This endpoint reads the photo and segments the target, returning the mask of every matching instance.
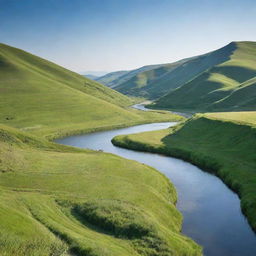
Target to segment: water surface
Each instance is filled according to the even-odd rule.
[[[148,104],[142,103],[138,103],[140,104],[136,104],[131,107],[133,108],[144,111],[152,111],[152,109],[149,109],[144,106]],[[183,116],[187,118],[189,118],[194,114],[190,113],[178,112],[166,110],[162,109],[165,111],[175,114]]]
[[[182,213],[184,217],[182,232],[204,247],[204,255],[209,256],[256,256],[256,236],[249,226],[245,218],[241,212],[239,197],[229,189],[221,180],[214,176],[185,161],[161,155],[134,151],[117,147],[111,144],[111,139],[117,135],[164,129],[177,123],[168,123],[155,123],[108,131],[98,132],[90,134],[73,136],[56,140],[59,143],[84,148],[88,148],[96,150],[103,150],[126,158],[135,160],[153,167],[166,175],[176,187],[178,194],[178,200],[177,207]]]

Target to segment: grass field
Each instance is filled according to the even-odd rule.
[[[18,130],[1,125],[0,131],[0,256],[61,255],[84,255],[88,256],[123,255],[147,255],[201,255],[201,248],[193,242],[180,234],[182,217],[175,207],[177,196],[174,187],[164,176],[153,169],[134,161],[126,160],[117,156],[100,152],[80,149],[59,145]]]
[[[158,131],[148,132],[130,135],[118,136],[113,139],[114,144],[120,146],[142,151],[154,152],[168,155],[184,159],[193,163],[201,167],[205,170],[212,172],[218,176],[232,189],[238,193],[241,199],[241,204],[242,210],[246,216],[252,228],[256,231],[256,171],[256,160],[255,156],[256,148],[256,112],[233,112],[231,113],[220,113],[198,114],[187,121],[175,127],[169,129]]]

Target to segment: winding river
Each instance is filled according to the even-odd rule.
[[[256,256],[256,236],[249,226],[245,218],[241,212],[239,197],[229,189],[221,180],[191,164],[175,158],[148,153],[138,152],[130,150],[119,148],[112,145],[111,140],[116,135],[126,134],[163,129],[177,124],[173,122],[168,123],[157,123],[141,125],[126,128],[83,135],[72,136],[56,140],[59,143],[84,148],[88,148],[113,153],[122,157],[135,160],[153,167],[167,176],[176,187],[178,194],[178,199],[177,208],[182,212],[184,219],[182,233],[192,238],[204,248],[204,255],[209,256]]]

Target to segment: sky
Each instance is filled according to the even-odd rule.
[[[184,58],[202,54],[219,48],[233,41],[256,41],[256,0],[250,0],[0,0],[0,42],[22,49],[54,62],[74,71],[82,73],[88,71],[103,71],[128,70],[151,64],[168,63]]]

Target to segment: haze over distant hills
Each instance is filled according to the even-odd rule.
[[[107,81],[103,79],[111,75],[109,74],[97,79],[99,81],[127,95],[144,97],[153,100],[157,100],[154,107],[176,109],[201,110],[213,111],[218,110],[238,110],[243,109],[248,110],[255,109],[256,105],[254,97],[256,94],[255,84],[256,74],[256,42],[233,42],[217,50],[198,56],[181,60],[173,63],[147,66],[118,75],[114,79]]]

